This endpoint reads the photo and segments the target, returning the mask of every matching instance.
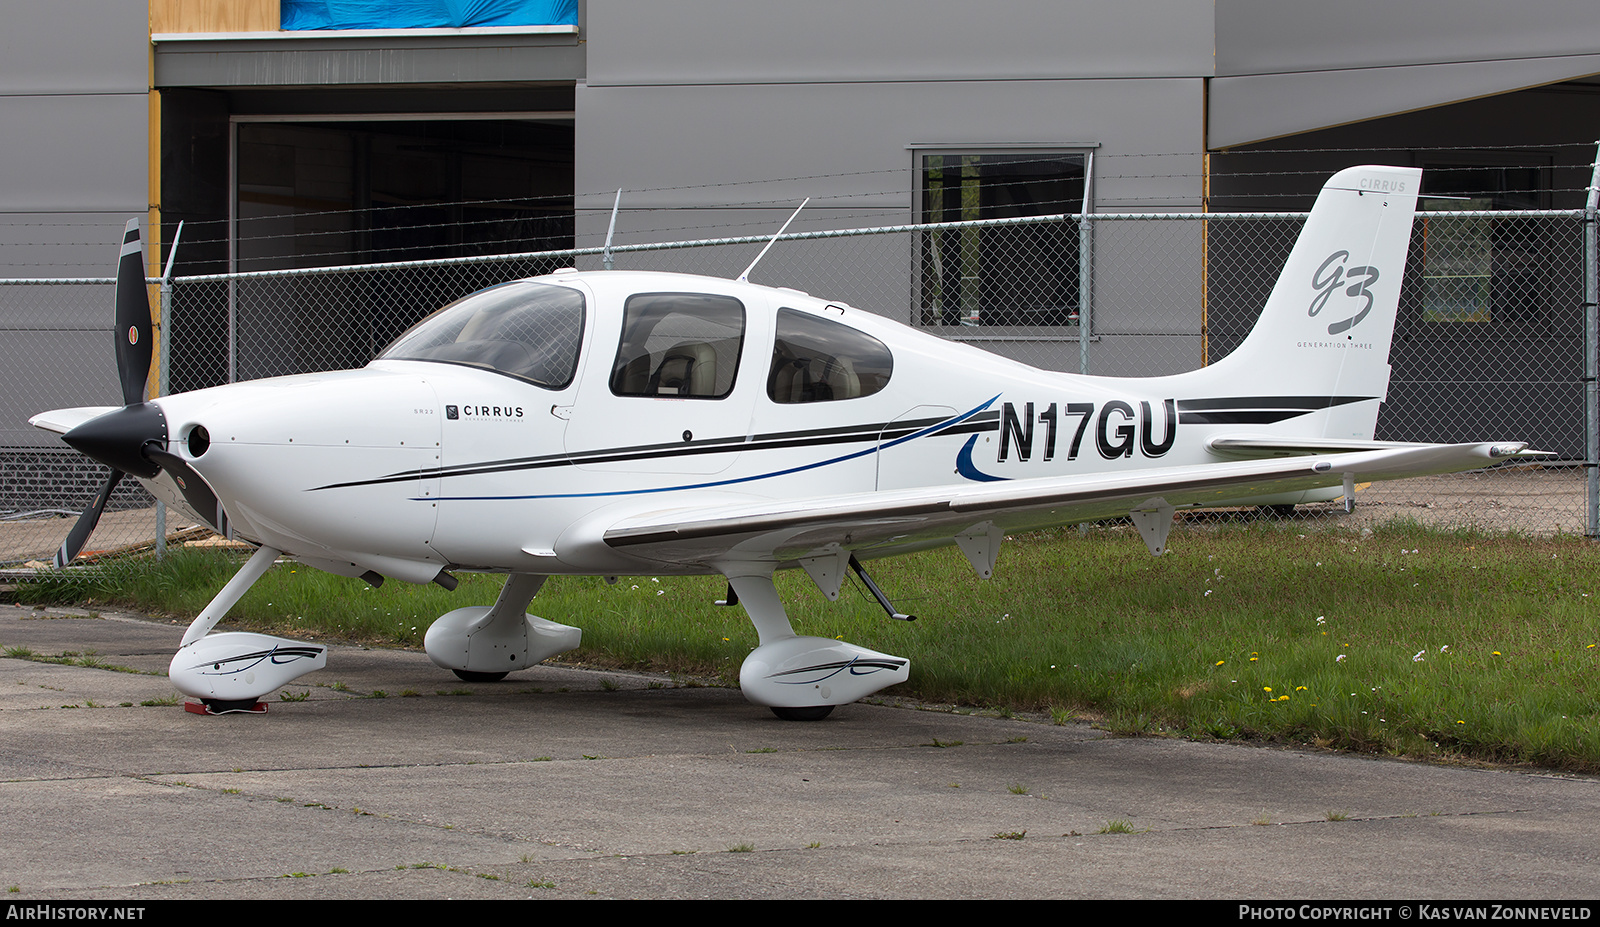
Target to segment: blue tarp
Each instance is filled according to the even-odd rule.
[[[362,29],[422,28],[539,25],[577,25],[577,0],[281,0],[281,28],[286,31]]]

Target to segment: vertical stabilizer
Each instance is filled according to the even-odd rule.
[[[1364,165],[1340,171],[1325,184],[1254,329],[1238,349],[1207,370],[1247,394],[1328,398],[1328,414],[1317,417],[1322,437],[1372,439],[1379,403],[1387,394],[1390,349],[1420,181],[1421,169]]]

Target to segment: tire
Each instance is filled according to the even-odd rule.
[[[804,722],[819,721],[829,716],[836,706],[830,705],[821,706],[797,707],[771,707],[772,712],[779,718],[788,721],[799,721]]]
[[[509,672],[485,672],[454,669],[451,671],[461,679],[468,682],[496,682],[505,678]]]

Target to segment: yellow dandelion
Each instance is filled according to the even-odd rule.
[[[1219,660],[1213,665],[1217,666],[1221,666],[1224,665],[1225,661],[1221,660]]]
[[[1264,686],[1262,691],[1269,693],[1273,691],[1271,687]]]

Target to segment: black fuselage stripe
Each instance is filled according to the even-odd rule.
[[[1362,396],[1297,396],[1271,397],[1257,396],[1186,400],[1178,400],[1177,407],[1180,412],[1250,409],[1260,410],[1271,409],[1313,411],[1378,398]]]
[[[1239,410],[1233,411],[1198,412],[1192,411],[1181,412],[1179,418],[1180,424],[1272,424],[1288,419],[1310,414],[1310,410]]]
[[[747,441],[744,437],[707,439],[676,444],[657,444],[579,453],[515,459],[400,472],[377,478],[324,485],[313,489],[331,489],[516,471],[630,462],[655,459],[688,457],[751,450],[767,450],[861,442],[878,442],[902,437],[938,424],[943,418],[924,419],[759,435]]]

